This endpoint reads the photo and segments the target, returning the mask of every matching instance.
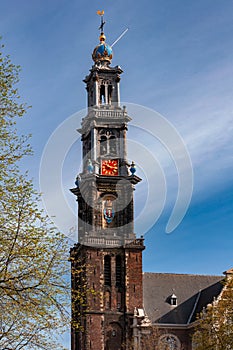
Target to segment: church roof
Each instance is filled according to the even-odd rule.
[[[193,275],[187,274],[156,273],[144,273],[143,278],[143,295],[145,311],[152,323],[173,324],[189,324],[195,321],[197,314],[201,312],[204,306],[212,302],[214,298],[219,295],[223,287],[222,282],[224,278],[223,276]],[[176,305],[172,304],[171,299],[172,295],[175,295],[177,299]]]

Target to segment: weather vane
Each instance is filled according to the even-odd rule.
[[[100,31],[103,32],[105,23],[106,23],[103,18],[104,12],[104,10],[101,11],[99,10],[98,9],[97,13],[100,17],[101,15],[101,24],[99,28]]]
[[[101,25],[99,26],[99,30],[100,30],[102,34],[103,32],[105,23],[107,23],[104,20],[103,16],[104,14],[104,10],[100,11],[99,9],[97,12],[97,13],[100,17],[101,15]],[[112,43],[111,47],[113,47],[126,33],[129,29],[130,28],[126,28],[116,40]]]

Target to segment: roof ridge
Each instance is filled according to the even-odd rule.
[[[197,307],[197,305],[199,301],[202,291],[203,290],[199,290],[199,292],[197,294],[195,302],[192,310],[191,311],[190,315],[188,319],[187,324],[190,324],[191,321],[195,311]]]
[[[224,275],[217,275],[203,274],[199,274],[183,273],[175,273],[163,272],[165,273],[161,272],[145,272],[144,270],[143,275],[145,274],[158,275],[172,275],[189,276],[197,276],[214,277],[220,277],[224,278]]]

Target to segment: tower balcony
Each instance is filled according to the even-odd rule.
[[[105,106],[89,108],[88,114],[82,119],[81,128],[77,130],[82,135],[87,133],[91,128],[96,127],[102,127],[108,125],[115,127],[119,126],[124,125],[131,121],[132,119],[128,114],[125,105],[123,108],[119,107],[115,107],[111,105],[105,105]]]
[[[124,246],[122,247],[129,248],[133,248],[140,249],[144,250],[145,246],[144,245],[144,239],[142,238],[136,238],[136,234],[132,233],[130,238],[129,235],[127,238],[119,237],[115,236],[101,237],[95,233],[91,236],[89,232],[86,236],[80,237],[80,243],[85,246],[97,247],[106,248],[114,248]]]

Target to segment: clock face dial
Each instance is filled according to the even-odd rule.
[[[102,160],[102,164],[101,169],[102,175],[115,176],[119,175],[118,166],[118,160]]]

